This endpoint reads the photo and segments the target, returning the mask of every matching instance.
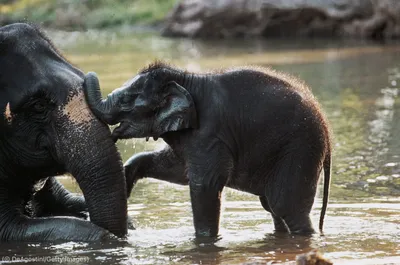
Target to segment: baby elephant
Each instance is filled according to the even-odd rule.
[[[270,69],[245,67],[201,74],[183,71],[159,61],[140,71],[138,75],[110,94],[106,100],[102,100],[97,78],[94,73],[89,73],[85,94],[92,111],[101,119],[111,125],[120,124],[113,132],[115,139],[160,137],[169,145],[161,151],[141,153],[132,157],[125,166],[129,194],[138,178],[154,178],[184,185],[189,184],[196,236],[214,237],[218,235],[222,191],[225,186],[250,193],[259,196],[262,206],[272,215],[276,231],[298,234],[310,234],[315,233],[309,215],[313,205],[320,173],[324,167],[323,203],[319,226],[322,231],[324,217],[327,206],[330,180],[331,150],[330,133],[327,122],[315,98],[305,84],[294,78]]]

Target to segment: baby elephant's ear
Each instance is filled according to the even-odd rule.
[[[165,133],[171,131],[176,131],[184,129],[193,128],[197,128],[197,115],[193,99],[189,92],[183,87],[173,81],[167,83],[162,92],[162,97],[157,115],[155,121],[153,130],[157,137]]]

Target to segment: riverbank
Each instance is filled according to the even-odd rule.
[[[167,14],[174,6],[178,0],[154,0],[150,1],[146,0],[122,0],[116,1],[100,0],[82,1],[66,0],[62,1],[46,0],[0,0],[0,25],[6,24],[19,21],[29,21],[39,23],[45,27],[66,30],[74,30],[99,29],[126,26],[155,26],[160,24]]]
[[[394,0],[373,0],[369,1],[349,0],[345,1],[339,0],[299,0],[295,1],[289,0],[256,0],[252,1],[244,0],[181,0],[165,21],[162,33],[166,36],[181,36],[195,38],[216,38],[253,37],[280,38],[295,37],[316,38],[314,37],[337,38],[386,39],[400,39],[400,1]]]
[[[116,30],[128,28],[146,28],[159,31],[163,36],[209,39],[236,38],[256,38],[261,37],[269,39],[276,38],[326,38],[331,39],[348,38],[383,40],[400,39],[400,1],[394,0],[375,0],[367,1],[349,0],[345,3],[341,0],[301,0],[297,1],[285,0],[281,1],[271,0],[125,0],[110,1],[106,0],[62,0],[58,1],[46,0],[0,0],[0,26],[6,24],[19,21],[29,21],[37,23],[47,28],[66,30],[111,29]]]

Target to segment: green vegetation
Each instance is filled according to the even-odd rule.
[[[105,28],[126,25],[150,25],[159,22],[164,18],[177,2],[177,0],[60,0],[56,1],[52,0],[0,0],[0,23],[8,23],[14,21],[21,21],[25,20],[43,24],[44,26],[57,28],[70,29]]]

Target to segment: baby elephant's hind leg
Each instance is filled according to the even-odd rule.
[[[286,225],[282,219],[274,214],[271,210],[268,203],[267,197],[263,196],[260,196],[259,198],[261,203],[263,207],[266,211],[270,212],[273,218],[274,225],[276,233],[277,232],[288,232]]]
[[[312,226],[310,215],[316,193],[317,183],[321,168],[318,158],[310,156],[301,156],[292,154],[285,156],[275,170],[275,174],[271,176],[269,185],[267,187],[267,197],[270,208],[277,216],[282,218],[289,229],[290,233],[295,234],[309,235],[315,232]]]

